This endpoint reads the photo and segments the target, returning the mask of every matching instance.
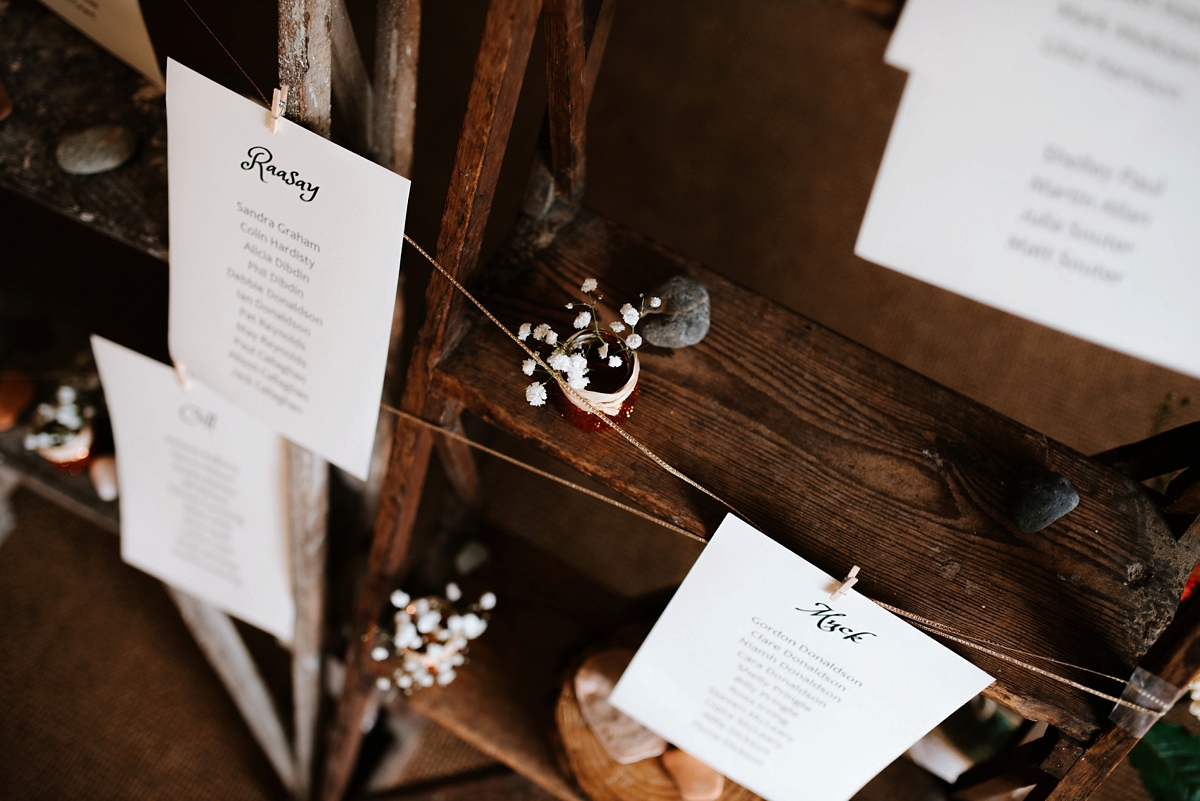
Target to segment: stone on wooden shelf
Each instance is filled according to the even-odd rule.
[[[89,465],[89,476],[98,496],[102,501],[109,502],[114,501],[118,495],[118,481],[115,457],[111,456],[101,456],[95,458]]]
[[[639,328],[639,333],[652,345],[670,348],[681,348],[697,344],[707,335],[710,325],[710,299],[708,290],[702,283],[688,276],[676,275],[648,293],[648,297],[660,297],[663,304],[656,310],[648,310]]]
[[[633,652],[627,649],[613,649],[596,654],[583,663],[574,677],[574,688],[583,718],[604,749],[616,762],[625,765],[661,755],[668,747],[665,741],[608,703],[608,699],[616,683],[633,657]]]
[[[65,172],[78,175],[92,175],[116,169],[130,159],[136,151],[137,141],[132,132],[122,126],[106,125],[91,128],[64,136],[61,140],[55,154],[58,165]]]
[[[724,787],[724,776],[712,768],[684,751],[673,748],[662,754],[660,759],[664,767],[674,782],[682,801],[717,801],[722,794]]]
[[[1066,477],[1041,468],[1028,468],[1018,477],[1012,499],[1012,510],[1014,521],[1022,532],[1029,534],[1041,531],[1074,509],[1080,501],[1078,493]]]

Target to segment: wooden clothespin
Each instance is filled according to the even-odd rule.
[[[190,391],[191,387],[191,383],[185,366],[180,361],[173,361],[173,364],[176,375],[183,390],[186,392]]]
[[[283,115],[286,108],[288,92],[288,85],[284,84],[279,88],[274,89],[273,94],[270,112],[269,125],[270,132],[273,134],[277,132],[278,119]]]
[[[854,565],[844,580],[830,596],[830,600],[838,600],[850,590],[858,581],[857,576],[860,570],[859,566]]]

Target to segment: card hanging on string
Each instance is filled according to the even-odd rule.
[[[121,551],[124,561],[286,641],[292,640],[294,605],[291,589],[285,442],[272,430],[209,388],[178,371],[100,337],[91,340],[113,426],[121,497]]]
[[[161,90],[165,85],[165,81],[137,0],[89,0],[85,4],[74,0],[41,0],[42,3],[83,33],[139,72]]]
[[[277,115],[284,101],[274,100],[270,112],[174,61],[169,61],[167,94],[171,255],[169,345],[172,357],[196,377],[290,439],[358,477],[366,478],[377,420],[391,329],[409,187],[408,180]]]

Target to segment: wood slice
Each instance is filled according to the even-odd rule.
[[[575,696],[573,675],[569,675],[563,682],[555,713],[557,726],[565,754],[579,786],[594,801],[680,801],[680,797],[672,781],[658,758],[647,759],[628,765],[621,765],[610,757],[588,727],[583,717]],[[724,790],[718,801],[762,801],[756,795],[726,778]]]

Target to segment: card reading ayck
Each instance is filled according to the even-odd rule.
[[[126,562],[288,642],[293,637],[294,609],[290,583],[285,455],[286,442],[266,426],[196,380],[185,392],[172,368],[94,335],[91,340],[113,426],[120,488],[121,554]]]
[[[644,642],[612,694],[610,703],[664,738],[768,801],[845,801],[922,736],[991,683],[991,677],[913,627],[853,591],[833,602],[829,596],[837,584],[831,577],[730,514],[722,523]]]
[[[169,346],[173,360],[280,433],[358,477],[366,479],[378,416],[393,314],[409,188],[409,181],[287,120],[280,119],[276,135],[269,132],[266,109],[169,60],[167,98],[169,163],[170,257]]]

